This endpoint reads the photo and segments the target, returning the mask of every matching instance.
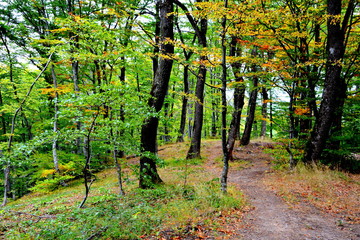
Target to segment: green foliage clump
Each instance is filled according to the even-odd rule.
[[[61,184],[62,183],[74,178],[74,176],[66,175],[62,175],[64,176],[55,176],[52,178],[48,178],[44,180],[37,182],[37,184],[29,189],[30,191],[37,192],[48,193],[58,188]]]

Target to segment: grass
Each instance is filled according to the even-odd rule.
[[[184,160],[184,154],[187,144],[178,144],[166,145],[160,152],[161,158],[165,160],[163,166],[159,169],[160,175],[166,184],[160,185],[150,190],[142,190],[137,188],[137,179],[135,174],[128,168],[124,170],[126,196],[118,195],[117,175],[113,169],[107,169],[97,174],[98,180],[94,182],[88,200],[83,209],[77,208],[83,197],[84,188],[80,180],[72,182],[70,186],[56,190],[48,194],[38,193],[32,193],[8,204],[6,207],[0,209],[0,238],[11,239],[158,239],[165,234],[173,236],[183,236],[187,234],[199,234],[200,224],[203,228],[212,229],[214,234],[221,234],[222,229],[221,220],[226,214],[238,213],[245,205],[241,192],[230,186],[228,194],[221,193],[217,174],[206,171],[206,158],[189,161]],[[185,175],[187,179],[187,185],[183,186]]]

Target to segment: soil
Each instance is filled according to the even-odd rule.
[[[231,229],[237,229],[230,235],[221,237],[221,239],[265,240],[311,240],[315,239],[330,240],[355,240],[360,239],[360,225],[350,225],[338,216],[334,216],[323,212],[306,202],[301,202],[294,204],[289,204],[286,202],[273,191],[264,185],[264,179],[268,174],[272,174],[270,166],[271,156],[262,151],[264,147],[272,147],[267,144],[257,143],[253,143],[248,146],[237,148],[234,154],[235,161],[240,160],[248,162],[243,169],[231,169],[229,175],[229,184],[236,184],[243,192],[247,200],[252,207],[250,211],[246,213],[240,223],[232,223]],[[217,156],[222,153],[220,144],[215,144],[209,149],[209,164],[213,160],[211,156]]]

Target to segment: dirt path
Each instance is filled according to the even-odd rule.
[[[232,170],[229,176],[229,182],[238,184],[246,196],[251,205],[255,208],[244,217],[244,225],[238,231],[238,236],[232,239],[257,240],[265,239],[268,240],[311,240],[315,239],[330,240],[353,240],[360,239],[360,234],[337,225],[338,219],[323,213],[305,203],[295,207],[289,205],[273,192],[267,189],[262,180],[270,168],[269,164],[270,156],[262,152],[261,147],[255,145],[251,145],[246,147],[238,149],[235,154],[236,158],[249,161],[249,166],[241,170]]]

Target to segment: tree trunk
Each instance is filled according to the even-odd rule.
[[[255,116],[256,104],[258,88],[258,78],[255,76],[253,79],[253,86],[252,90],[250,94],[249,103],[246,122],[242,137],[240,141],[240,144],[243,145],[248,145],[250,142],[250,140],[252,128],[254,121]]]
[[[94,175],[91,173],[91,169],[90,162],[92,157],[91,146],[91,140],[90,138],[95,126],[96,120],[100,113],[98,108],[98,110],[92,121],[87,134],[84,137],[84,145],[83,150],[85,158],[85,164],[83,170],[84,182],[85,190],[85,194],[82,202],[80,203],[79,208],[83,207],[88,197],[92,183],[95,181]]]
[[[53,129],[54,137],[52,145],[53,161],[56,172],[56,173],[60,173],[59,166],[59,161],[57,153],[57,146],[58,146],[57,142],[57,138],[58,130],[57,131],[58,125],[58,98],[59,96],[57,92],[57,80],[54,68],[54,65],[51,65],[51,72],[53,80],[53,87],[55,92],[54,105],[54,112]]]
[[[292,139],[297,137],[298,136],[296,128],[296,120],[294,114],[295,116],[295,109],[294,104],[295,106],[294,99],[294,91],[291,91],[289,95],[290,100],[289,101],[289,138]]]
[[[218,130],[217,125],[218,119],[217,112],[214,110],[217,109],[218,104],[216,103],[216,99],[212,99],[212,109],[213,109],[211,117],[211,137],[216,138],[214,137],[218,136]]]
[[[260,136],[263,140],[266,136],[267,122],[267,110],[268,94],[267,89],[264,87],[262,87],[262,101],[263,99],[262,106],[262,118],[263,118],[261,122],[261,131]]]
[[[241,75],[241,62],[235,62],[231,64],[233,73],[235,77],[234,103],[234,111],[232,114],[232,118],[228,135],[227,145],[226,143],[229,160],[233,160],[233,151],[236,139],[238,135],[240,126],[241,114],[244,105],[245,91],[245,85],[243,77]],[[241,49],[237,45],[238,37],[232,37],[230,48],[230,56],[235,57],[241,57]]]
[[[327,44],[327,57],[325,81],[321,105],[319,111],[319,115],[317,119],[309,141],[307,143],[303,161],[306,163],[317,163],[320,159],[330,134],[331,128],[333,126],[341,119],[342,111],[342,107],[346,93],[346,83],[341,76],[342,67],[341,62],[344,56],[345,50],[345,35],[347,27],[347,22],[353,11],[354,5],[354,1],[350,1],[343,21],[343,25],[341,28],[341,19],[337,17],[341,15],[341,0],[328,0],[327,12],[329,16],[327,24],[328,33]]]
[[[184,95],[182,98],[182,108],[181,112],[180,125],[178,133],[177,142],[184,142],[184,138],[186,122],[186,117],[188,109],[188,94],[190,93],[189,84],[189,66],[190,65],[186,64],[184,65],[183,76],[184,91]],[[176,21],[176,25],[179,35],[180,41],[181,39],[182,44],[186,44],[185,43],[180,26],[178,21]],[[185,57],[185,61],[188,61],[191,57],[193,53],[192,51],[188,52],[186,51],[188,50],[183,49],[184,57]]]
[[[184,142],[184,137],[186,121],[187,107],[188,99],[187,97],[189,93],[189,82],[188,78],[189,66],[185,64],[184,69],[183,81],[184,83],[184,95],[182,98],[182,108],[181,113],[180,126],[178,135],[177,142]]]
[[[196,98],[195,107],[194,118],[194,122],[192,132],[191,144],[187,154],[187,159],[200,157],[201,140],[201,136],[203,121],[203,112],[204,94],[204,90],[207,70],[205,66],[201,65],[199,68],[199,72],[197,76],[197,80],[195,94]],[[197,23],[194,18],[189,11],[186,6],[179,1],[178,0],[174,0],[174,3],[178,5],[185,13],[190,23],[195,31],[199,44],[204,48],[208,47],[207,46],[206,34],[207,30],[207,19],[204,18],[200,19],[200,27],[198,27]],[[206,56],[200,56],[200,62],[204,62],[208,60]],[[203,1],[197,0],[198,3]]]
[[[199,158],[201,157],[200,153],[201,149],[201,137],[203,122],[203,118],[204,112],[203,114],[204,102],[204,92],[207,70],[205,65],[200,65],[198,73],[195,94],[196,98],[195,107],[194,118],[193,131],[193,135],[191,139],[191,144],[187,154],[187,159],[195,158]],[[203,48],[207,48],[206,32],[207,34],[207,19],[200,19],[200,30],[196,24],[192,24],[192,25],[196,32],[198,37],[199,43]],[[207,62],[207,56],[200,56],[200,62]]]
[[[222,101],[221,110],[222,127],[221,132],[222,139],[223,161],[223,168],[221,176],[221,188],[222,192],[227,193],[227,182],[229,166],[229,154],[227,146],[227,100],[226,95],[227,85],[227,81],[226,50],[227,50],[226,43],[226,16],[223,16],[222,21],[222,32],[221,36],[222,56],[222,64],[221,62],[222,70],[222,78],[221,97]],[[228,1],[226,0],[224,6],[226,9]]]
[[[319,67],[315,65],[314,65],[311,70],[308,78],[308,82],[309,96],[308,105],[311,111],[311,114],[317,118],[318,118],[318,111],[316,103],[316,92],[315,90],[316,84],[319,78],[319,74],[318,73]],[[315,38],[315,43],[318,44],[321,42],[320,34],[320,30],[321,30],[320,24],[317,23],[314,28],[315,34],[314,32]],[[320,51],[316,50],[314,54],[319,55]]]
[[[7,128],[6,130],[7,126],[6,120],[3,113],[2,115],[1,113],[0,117],[1,121],[2,135],[5,135],[7,132]],[[1,90],[0,88],[0,107],[4,106],[3,105],[3,100]]]
[[[219,135],[218,128],[218,118],[219,120],[218,112],[217,110],[220,103],[219,102],[218,93],[219,89],[217,88],[212,88],[210,89],[211,93],[211,104],[212,108],[211,115],[211,123],[210,136],[214,138],[215,138]],[[211,85],[216,85],[216,83],[212,77],[211,77],[210,81]],[[210,71],[210,76],[214,76],[213,75]]]
[[[201,147],[201,137],[203,122],[203,113],[204,95],[204,91],[206,76],[207,71],[205,66],[200,66],[200,67],[197,80],[195,94],[196,98],[194,116],[193,131],[193,135],[191,139],[191,144],[187,154],[187,159],[197,158],[201,157],[200,153]],[[204,61],[206,60],[206,56],[201,56],[199,61]]]
[[[117,173],[119,186],[119,195],[123,196],[124,194],[125,196],[125,192],[123,188],[122,179],[122,169],[121,164],[118,159],[118,157],[121,158],[125,157],[124,156],[124,152],[122,151],[121,150],[119,154],[115,148],[113,151],[113,158]]]
[[[140,188],[151,188],[154,184],[161,183],[162,181],[157,172],[155,155],[156,157],[157,149],[156,142],[158,125],[159,121],[158,117],[150,117],[144,121],[141,130],[141,145],[143,154],[140,159],[140,175],[139,184]],[[148,102],[148,106],[158,113],[162,108],[167,91],[170,78],[173,61],[171,57],[160,57],[158,67],[154,79],[151,92],[150,93],[151,96]],[[160,34],[161,40],[170,39],[171,41],[174,37],[173,28],[173,15],[171,14],[173,11],[173,0],[163,0],[159,1],[160,7],[160,17],[161,21],[160,26]],[[169,56],[174,53],[174,46],[170,43],[163,43],[162,41],[160,50],[163,55],[167,55]]]

